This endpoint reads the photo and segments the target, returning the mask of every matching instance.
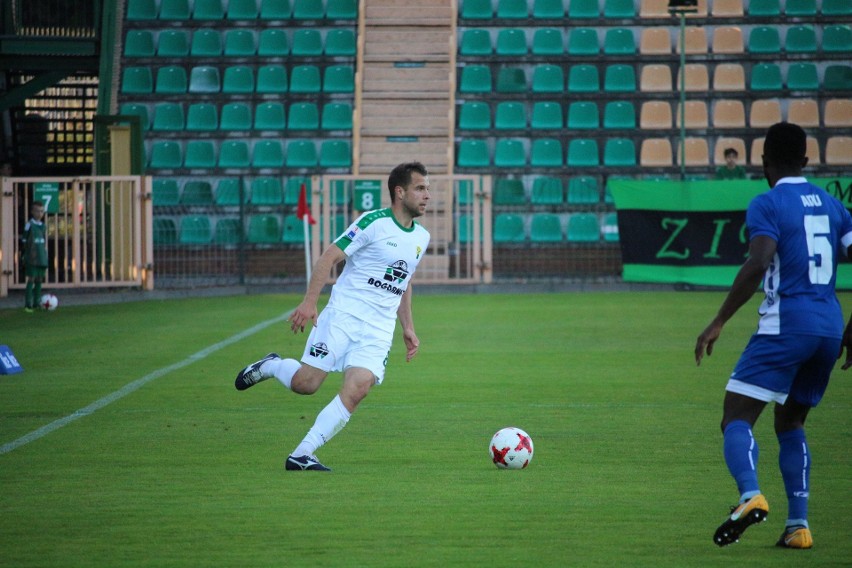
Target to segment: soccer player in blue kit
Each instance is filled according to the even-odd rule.
[[[843,314],[835,292],[837,259],[852,243],[852,217],[842,203],[801,176],[806,163],[806,134],[798,125],[781,122],[769,128],[764,142],[763,169],[771,190],[752,199],[745,216],[750,238],[748,257],[740,269],[727,296],[714,319],[698,337],[694,352],[697,365],[712,351],[725,323],[751,298],[761,282],[766,297],[760,307],[758,328],[747,344],[727,384],[723,408],[724,459],[740,493],[740,502],[713,535],[718,547],[734,543],[750,525],[765,520],[769,510],[766,498],[761,494],[757,478],[758,446],[751,430],[767,403],[774,402],[774,427],[779,444],[779,464],[788,499],[788,519],[777,546],[801,549],[813,547],[813,540],[807,519],[811,459],[803,426],[811,408],[817,405],[825,392],[836,359],[847,349],[843,370],[852,366],[852,319],[844,330]]]

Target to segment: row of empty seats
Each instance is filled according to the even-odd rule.
[[[612,203],[612,197],[606,190],[602,198],[599,178],[595,176],[580,175],[571,177],[564,181],[561,177],[537,176],[527,183],[521,178],[497,178],[494,182],[492,194],[492,203],[497,208],[520,206],[598,205]],[[459,205],[466,205],[471,202],[470,197],[459,191]]]
[[[268,28],[257,32],[251,29],[239,28],[221,32],[214,29],[202,29],[191,31],[182,29],[142,30],[129,30],[126,35],[123,54],[127,57],[240,57],[318,57],[322,56],[339,57],[352,57],[356,55],[356,42],[354,29],[340,28],[322,30],[313,28],[287,30],[279,28]]]
[[[284,103],[274,102],[263,102],[256,105],[243,102],[233,102],[220,105],[213,103],[191,103],[186,109],[182,103],[123,103],[120,108],[120,114],[141,116],[143,129],[164,132],[201,132],[258,130],[263,131],[300,130],[332,130],[351,131],[353,110],[350,102],[329,102],[322,105],[322,111],[315,102],[293,102],[286,112]]]
[[[178,217],[159,215],[153,219],[153,242],[155,246],[172,245],[213,245],[234,246],[241,243],[269,245],[280,244],[304,244],[304,230],[303,221],[294,214],[281,215],[271,214],[257,214],[248,216],[243,223],[236,217],[214,217],[193,214]],[[345,216],[339,215],[335,218],[333,229],[337,232],[345,229]]]
[[[708,166],[712,156],[714,165],[720,165],[724,163],[723,151],[727,148],[734,148],[738,153],[740,162],[756,166],[762,166],[763,137],[756,137],[752,139],[747,153],[746,142],[743,138],[717,138],[713,156],[709,151],[707,138],[702,137],[688,137],[684,140],[683,163],[687,166]],[[852,136],[833,136],[828,138],[824,145],[824,155],[821,151],[820,142],[810,135],[807,139],[807,157],[811,166],[823,164],[834,166],[845,166],[852,165]],[[652,167],[670,167],[681,163],[680,140],[667,138],[646,138],[642,143],[640,150],[640,165]]]
[[[686,101],[681,114],[681,104],[659,100],[637,103],[630,100],[622,100],[602,102],[592,101],[575,101],[564,105],[559,102],[538,101],[529,103],[521,101],[503,101],[490,104],[485,101],[466,101],[458,107],[458,128],[462,130],[475,130],[560,129],[564,127],[577,130],[614,129],[669,129],[680,126],[682,113],[685,126],[691,129],[705,129],[711,127],[724,129],[752,127],[765,128],[783,120],[783,106],[788,107],[787,117],[790,121],[811,127],[820,127],[819,103],[813,99],[795,99],[783,102],[777,99],[756,100],[749,103],[735,99],[716,99],[710,103],[703,101]],[[852,128],[852,99],[838,98],[825,101],[822,124],[827,128]]]
[[[566,214],[544,213],[519,214],[513,213],[499,213],[494,216],[492,236],[494,244],[520,244],[524,243],[557,244],[566,242],[573,243],[597,243],[601,241],[616,242],[619,237],[616,212],[599,215],[595,213],[580,213]],[[464,243],[473,241],[473,220],[468,215],[462,215],[459,221],[459,242]]]
[[[260,206],[275,206],[279,205],[292,206],[297,205],[302,185],[306,190],[306,197],[309,204],[312,200],[311,179],[306,177],[288,177],[284,183],[280,177],[258,177],[250,179],[231,177],[219,177],[215,183],[215,191],[213,181],[203,178],[156,178],[153,183],[153,203],[154,207],[199,206],[206,207],[211,206],[224,207],[240,205],[242,195],[242,203]],[[335,204],[346,204],[350,196],[344,192],[334,192],[333,199]]]
[[[566,16],[573,19],[631,19],[637,16],[641,18],[669,18],[668,0],[604,0],[602,4],[597,0],[571,0],[566,8],[563,0],[459,0],[459,17],[466,20],[517,19],[535,18],[544,19],[560,19]],[[691,18],[711,16],[723,18],[744,16],[769,17],[783,15],[805,17],[821,15],[829,16],[852,15],[852,5],[846,0],[824,0],[820,3],[815,0],[782,0],[765,0],[701,0]]]
[[[594,56],[599,54],[619,56],[632,55],[638,52],[647,55],[667,55],[681,52],[680,37],[677,28],[661,27],[642,28],[639,42],[633,29],[624,27],[601,28],[580,27],[567,30],[552,28],[508,28],[494,29],[470,28],[460,32],[459,51],[460,56],[485,57],[494,55],[501,56],[552,55]],[[744,33],[742,27],[732,26],[715,27],[712,32],[705,27],[689,27],[685,29],[684,45],[685,53],[692,55],[711,53],[728,54],[739,54],[747,51],[752,54],[813,54],[820,52],[827,54],[843,54],[852,52],[852,28],[847,25],[836,24],[823,26],[804,24],[784,27],[776,26],[753,26]]]
[[[186,67],[179,65],[168,65],[154,69],[148,66],[129,66],[124,68],[120,93],[130,95],[144,95],[149,94],[172,95],[188,93],[205,94],[223,93],[228,94],[268,94],[295,93],[300,94],[321,93],[345,93],[350,94],[354,92],[354,68],[350,65],[330,65],[324,68],[316,65],[295,65],[290,69],[289,81],[286,67],[279,65],[266,65],[256,68],[246,65],[227,66],[221,73],[218,66],[208,65],[190,67],[188,74]],[[153,76],[156,70],[156,81]]]
[[[259,0],[191,0],[128,0],[127,5],[126,18],[130,21],[160,20],[183,21],[187,20],[204,21],[213,21],[225,19],[234,21],[259,19],[266,20],[323,20],[357,20],[358,10],[358,0]]]
[[[349,139],[327,139],[319,141],[299,139],[286,141],[286,153],[284,143],[277,139],[262,139],[252,142],[241,139],[218,142],[213,140],[192,140],[188,141],[170,140],[150,142],[148,167],[155,169],[176,169],[183,168],[196,169],[221,168],[350,168],[352,163],[351,146]]]

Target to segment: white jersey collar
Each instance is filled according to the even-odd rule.
[[[799,184],[808,183],[806,177],[785,177],[777,181],[774,187],[783,184]]]

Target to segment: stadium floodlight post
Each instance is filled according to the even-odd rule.
[[[668,11],[674,16],[679,16],[680,32],[680,67],[679,94],[680,108],[679,112],[680,128],[679,153],[680,155],[680,173],[682,182],[686,178],[685,159],[685,109],[686,95],[685,86],[686,64],[685,43],[686,31],[685,18],[687,13],[698,13],[697,4],[698,0],[669,0]]]

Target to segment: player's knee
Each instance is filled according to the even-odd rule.
[[[291,390],[299,394],[311,395],[317,392],[325,378],[326,374],[306,371],[304,365],[293,377],[291,384]]]

